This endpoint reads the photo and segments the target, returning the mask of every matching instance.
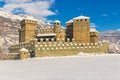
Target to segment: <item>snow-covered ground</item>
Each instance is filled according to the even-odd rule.
[[[120,80],[120,55],[99,55],[95,56],[95,55],[88,56],[84,55],[86,56],[78,56],[66,57],[46,58],[42,58],[28,59],[24,60],[6,61],[0,61],[0,80]]]

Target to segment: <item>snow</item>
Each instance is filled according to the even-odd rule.
[[[53,21],[56,23],[60,23],[60,21],[58,20]]]
[[[28,15],[24,16],[27,17],[25,19],[38,21],[38,20],[34,18],[34,17],[30,15]]]
[[[69,57],[71,56],[65,57],[59,57],[53,58],[55,57],[48,58],[50,57],[44,58],[38,58],[22,60],[8,61],[0,61],[0,80],[120,80],[120,57],[119,53],[118,55],[112,54],[114,55],[99,55],[79,56],[75,56]]]
[[[90,17],[83,16],[79,16],[74,18],[72,19],[90,19]]]
[[[25,48],[22,48],[18,51],[24,52],[28,52],[29,51]]]
[[[0,9],[0,16],[7,18],[10,18],[12,20],[18,20],[29,19],[36,20],[33,16],[29,15],[21,15],[23,14],[19,15],[16,15],[11,13],[4,10]]]
[[[91,27],[90,30],[90,32],[99,32],[94,28],[96,27]]]
[[[65,23],[73,23],[73,20],[70,20]]]
[[[76,19],[90,19],[90,17],[84,16],[80,16],[76,17],[66,22],[67,23],[73,23],[73,20]]]
[[[38,34],[37,37],[44,36],[56,36],[56,34],[54,33],[50,33],[52,34]]]
[[[51,24],[49,22],[45,25],[50,26]]]

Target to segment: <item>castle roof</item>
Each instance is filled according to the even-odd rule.
[[[49,36],[56,36],[56,34],[54,33],[50,33],[52,34],[38,34],[37,37]]]
[[[62,23],[58,20],[53,21],[56,23]]]
[[[25,48],[22,48],[18,51],[24,52],[28,52],[29,51]]]
[[[47,23],[47,25],[52,25],[49,23]]]
[[[65,23],[72,23],[73,21],[74,20],[70,20]]]
[[[90,19],[90,17],[84,16],[79,16],[77,17],[76,17],[66,22],[67,23],[72,23],[74,19]]]
[[[72,19],[90,19],[90,17],[83,16],[79,16],[74,18]]]
[[[23,19],[28,20],[30,20],[39,21],[36,19],[32,16],[25,16],[27,17]]]
[[[91,27],[90,30],[90,32],[99,32],[94,28],[96,27]]]

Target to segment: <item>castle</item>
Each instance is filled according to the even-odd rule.
[[[75,55],[81,52],[90,53],[107,53],[108,51],[108,47],[106,43],[98,41],[99,33],[100,32],[96,31],[95,27],[90,28],[90,18],[85,16],[80,16],[72,19],[67,22],[66,23],[66,29],[62,27],[61,26],[61,22],[58,20],[54,21],[54,23],[53,25],[49,24],[46,24],[46,26],[44,28],[38,25],[38,21],[34,20],[26,19],[22,20],[20,23],[21,28],[18,29],[19,33],[19,43],[17,44],[11,45],[10,48],[9,47],[11,53],[19,53],[20,49],[22,49],[23,48],[29,50],[26,52],[30,53],[30,56],[38,57],[43,56],[60,56]]]

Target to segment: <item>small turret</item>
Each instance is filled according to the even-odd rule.
[[[60,23],[62,23],[58,20],[55,20],[54,25],[55,33],[59,33],[60,29],[60,25],[61,27]]]
[[[90,32],[90,42],[93,43],[97,43],[98,41],[99,32],[94,28],[96,27],[91,27]]]

